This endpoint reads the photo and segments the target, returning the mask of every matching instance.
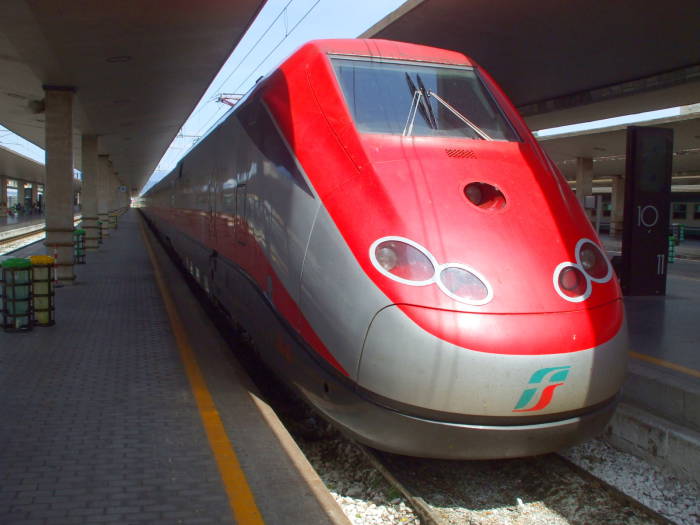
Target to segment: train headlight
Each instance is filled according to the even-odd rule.
[[[381,267],[390,272],[396,265],[398,261],[398,257],[395,251],[392,246],[387,245],[390,243],[385,243],[385,244],[377,248],[375,252],[376,258]]]
[[[392,239],[379,242],[371,252],[372,259],[378,269],[386,275],[405,284],[420,286],[431,283],[435,273],[435,265],[421,246],[406,239]]]
[[[586,279],[582,272],[578,268],[572,267],[567,267],[562,270],[559,276],[559,287],[571,296],[578,296],[584,294],[586,287]]]
[[[606,282],[612,277],[612,267],[607,258],[598,246],[590,240],[584,238],[578,241],[576,248],[576,255],[577,261],[592,281],[600,283]]]
[[[392,236],[378,239],[370,246],[369,254],[372,262],[376,269],[391,279],[412,286],[427,286],[435,283],[443,293],[457,301],[476,306],[485,304],[492,300],[493,296],[492,288],[484,276],[469,266],[458,263],[451,263],[439,264],[435,257],[425,248],[419,244],[404,237]]]
[[[438,285],[445,294],[459,301],[474,305],[479,305],[484,304],[490,301],[492,297],[492,292],[485,280],[479,277],[474,270],[463,265],[451,264],[442,267],[438,280]]]
[[[568,262],[563,262],[556,267],[553,278],[554,286],[558,294],[563,298],[572,302],[580,302],[586,300],[590,295],[592,290],[590,278],[585,274],[583,269],[579,264]]]
[[[590,239],[582,238],[577,243],[575,248],[576,262],[562,262],[554,269],[553,280],[554,288],[563,299],[573,302],[580,302],[586,300],[592,294],[592,282],[599,283],[607,283],[612,277],[612,266],[600,247]]]
[[[588,274],[595,271],[596,266],[599,266],[597,259],[598,259],[597,255],[593,249],[592,250],[590,246],[586,246],[580,251],[579,256],[581,260],[581,264]]]

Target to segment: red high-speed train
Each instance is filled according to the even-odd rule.
[[[441,458],[488,458],[533,455],[558,449],[600,433],[613,413],[626,368],[627,337],[621,293],[614,273],[586,216],[563,177],[549,161],[510,102],[485,71],[465,55],[450,51],[383,40],[329,40],[308,42],[256,86],[145,198],[144,213],[211,298],[252,335],[266,362],[329,419],[367,445],[396,453]]]

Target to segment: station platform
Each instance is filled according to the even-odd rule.
[[[700,482],[700,321],[700,240],[686,240],[676,246],[675,261],[668,265],[666,296],[626,296],[624,300],[630,338],[630,356],[627,379],[623,389],[623,401],[608,429],[609,440],[617,447],[642,457],[653,463],[670,467],[680,475]],[[602,234],[601,239],[610,256],[620,255],[621,241]]]
[[[76,265],[77,283],[56,290],[56,325],[23,333],[0,333],[0,520],[1,524],[95,524],[99,523],[272,524],[350,524],[270,408],[258,395],[176,270],[142,222],[137,211],[132,210],[120,217],[119,224],[97,252],[88,252],[86,265]],[[18,257],[41,253],[44,247],[39,243],[13,253]],[[168,283],[164,293],[158,285]],[[148,258],[151,250],[156,264]]]
[[[674,249],[676,259],[687,260],[696,260],[700,261],[700,240],[694,239],[686,239],[676,245]],[[608,251],[609,252],[615,255],[619,255],[621,252],[621,247],[622,243],[621,238],[614,238],[604,234],[600,234],[599,237],[601,241]]]
[[[30,214],[15,216],[0,216],[0,232],[7,231],[27,226],[44,223],[45,218],[43,213],[41,214]]]
[[[631,341],[632,357],[663,370],[680,381],[689,381],[698,382],[700,378],[700,323],[696,320],[700,319],[700,241],[686,240],[677,247],[675,262],[668,264],[667,287],[666,296],[628,296],[624,298]],[[610,257],[620,254],[620,240],[601,235],[601,240],[606,248]],[[700,407],[693,421],[700,430]]]

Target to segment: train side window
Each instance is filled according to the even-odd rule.
[[[267,162],[271,164],[278,173],[290,179],[302,189],[310,194],[310,190],[295,160],[283,138],[268,109],[260,98],[256,97],[238,110],[236,115],[248,136],[262,154]]]
[[[195,208],[204,211],[208,211],[209,207],[209,199],[208,192],[205,193],[201,188],[198,188],[198,192],[196,195],[196,204]]]
[[[223,210],[227,212],[235,212],[235,190],[228,189],[224,189],[222,197],[223,205]]]
[[[685,219],[687,212],[687,203],[673,203],[672,212],[672,219]]]
[[[247,244],[246,235],[247,224],[246,220],[247,204],[247,184],[239,184],[235,190],[235,239],[238,244],[244,246]]]
[[[694,219],[700,219],[700,204],[695,204],[694,215]]]

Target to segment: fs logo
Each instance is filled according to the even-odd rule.
[[[524,390],[518,402],[512,412],[520,412],[537,411],[543,409],[549,405],[552,399],[555,389],[565,383],[571,366],[559,366],[561,367],[544,368],[536,371],[531,377],[529,384],[533,386]]]

